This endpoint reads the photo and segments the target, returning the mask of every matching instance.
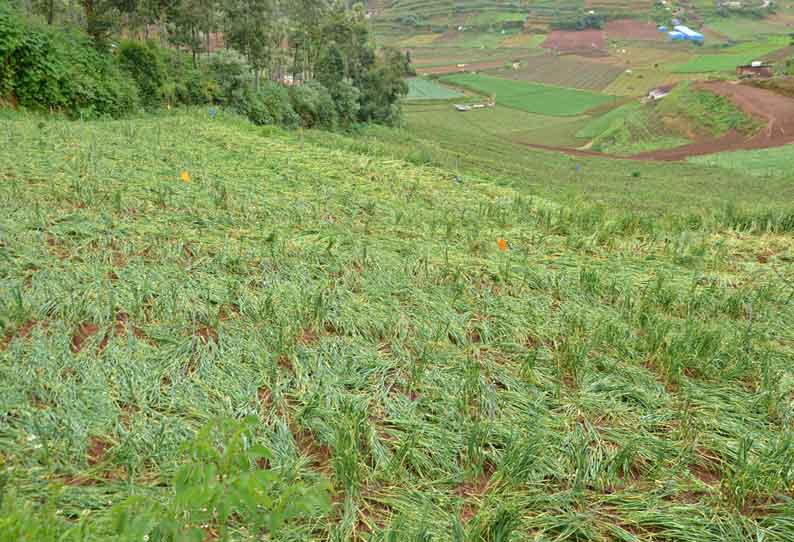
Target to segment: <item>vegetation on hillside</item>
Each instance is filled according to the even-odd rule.
[[[107,540],[127,525],[139,540],[157,535],[127,499],[143,497],[170,526],[210,537],[248,541],[269,529],[251,507],[272,506],[263,493],[229,493],[218,482],[242,489],[257,480],[308,488],[329,480],[333,505],[323,513],[321,495],[280,527],[278,540],[511,540],[530,533],[534,540],[654,539],[716,541],[756,538],[779,542],[792,539],[791,469],[792,307],[785,282],[792,218],[758,219],[767,208],[720,210],[717,222],[688,220],[668,224],[649,215],[585,207],[562,207],[490,180],[333,148],[326,134],[324,147],[228,119],[180,115],[140,120],[88,124],[20,117],[2,121],[0,228],[2,347],[0,351],[3,482],[4,531],[20,539]],[[218,417],[257,417],[230,449],[251,451],[201,476],[212,482],[186,494],[179,474],[198,462],[182,444],[202,425]],[[218,514],[171,514],[215,494]],[[200,455],[225,448],[198,444]]]
[[[122,116],[143,107],[150,110],[166,105],[219,104],[232,107],[257,124],[279,124],[289,127],[301,122],[304,126],[331,129],[371,122],[395,125],[401,121],[400,99],[408,92],[403,79],[410,71],[407,60],[399,51],[375,48],[360,10],[350,10],[334,3],[318,2],[302,11],[284,11],[277,23],[270,19],[280,5],[254,0],[226,5],[172,4],[157,16],[167,22],[169,45],[192,50],[192,60],[177,49],[162,47],[154,41],[122,41],[119,47],[109,47],[107,34],[93,32],[94,41],[70,26],[40,24],[6,7],[0,8],[0,64],[3,70],[0,98],[29,108],[60,111],[72,116]],[[203,10],[223,15],[225,39],[230,48],[209,55],[203,63],[197,59],[215,27],[196,22],[208,16]],[[103,5],[105,17],[119,20],[128,35],[137,27],[126,17],[138,14],[144,7]],[[87,32],[95,31],[97,13],[85,16]],[[277,88],[286,83],[297,85],[289,92]],[[195,41],[185,42],[185,35],[191,35]]]
[[[693,87],[689,82],[682,82],[662,100],[644,105],[632,104],[617,109],[590,123],[579,135],[592,138],[592,148],[608,153],[629,155],[658,149],[677,147],[697,138],[708,137],[718,137],[732,130],[749,135],[758,128],[758,122],[744,113],[724,97]]]

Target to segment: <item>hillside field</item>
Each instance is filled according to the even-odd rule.
[[[451,88],[439,84],[427,79],[419,78],[409,78],[408,83],[409,90],[406,100],[444,100],[463,96],[463,93]]]
[[[586,91],[546,85],[525,83],[486,75],[465,73],[445,76],[444,81],[487,95],[495,95],[499,104],[531,113],[544,114],[550,116],[577,116],[600,105],[614,101],[613,97]]]
[[[794,319],[790,182],[729,175],[695,164],[635,164],[525,151],[503,165],[524,171],[508,182],[498,169],[464,163],[453,169],[421,164],[420,142],[411,135],[379,128],[356,139],[321,132],[291,133],[254,127],[222,112],[214,121],[203,110],[112,122],[70,122],[11,114],[0,120],[0,387],[0,458],[3,467],[0,531],[7,540],[155,540],[163,511],[173,510],[195,539],[309,541],[333,540],[574,541],[790,542],[794,537],[794,366]],[[330,499],[305,508],[304,518],[280,526],[257,514],[281,488],[322,487]],[[248,419],[245,430],[216,431],[211,425],[193,442],[195,432],[217,418]],[[535,188],[567,184],[581,198],[546,200]],[[656,193],[655,208],[642,200]]]

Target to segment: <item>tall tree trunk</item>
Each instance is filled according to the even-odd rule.
[[[54,8],[55,0],[48,0],[47,25],[52,25],[54,20]]]
[[[191,46],[192,58],[194,67],[198,68],[197,55],[197,31],[195,27],[191,27]]]

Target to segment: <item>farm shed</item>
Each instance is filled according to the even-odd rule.
[[[764,79],[774,77],[774,70],[772,66],[768,64],[754,62],[753,64],[738,66],[736,69],[737,76],[741,78],[755,78]]]

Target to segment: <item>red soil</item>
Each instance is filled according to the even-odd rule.
[[[608,36],[613,39],[632,40],[659,41],[664,41],[666,38],[664,34],[658,30],[654,24],[641,22],[634,20],[627,19],[623,20],[610,21],[606,24],[605,29]]]
[[[605,47],[606,46],[605,35],[601,30],[590,29],[581,31],[566,31],[556,30],[550,33],[547,38],[541,45],[541,47],[558,51],[564,54],[576,54],[586,56],[603,56],[607,54]]]

